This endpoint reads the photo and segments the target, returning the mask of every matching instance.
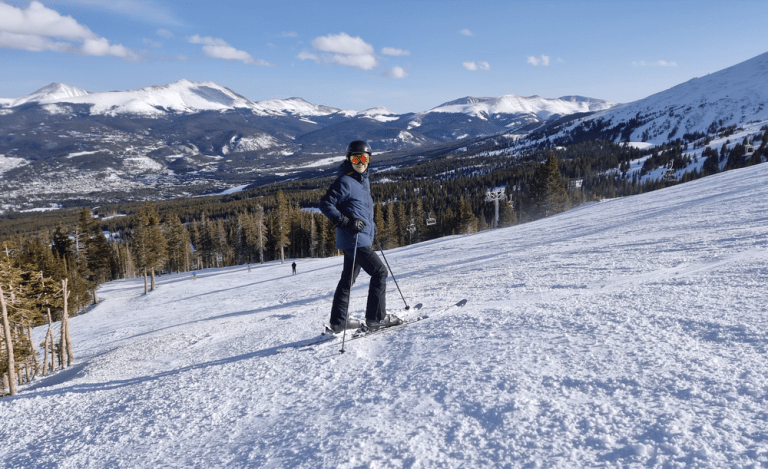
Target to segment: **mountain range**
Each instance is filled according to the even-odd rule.
[[[573,96],[555,99],[509,95],[496,98],[465,97],[423,112],[398,115],[383,107],[358,111],[313,104],[301,98],[277,99],[254,102],[217,83],[182,80],[171,84],[126,91],[95,93],[55,82],[25,97],[0,99],[0,126],[7,131],[0,139],[0,189],[5,203],[1,210],[22,207],[37,207],[68,200],[95,199],[110,202],[157,197],[163,198],[199,194],[256,182],[267,183],[282,178],[294,178],[335,166],[348,141],[365,138],[377,152],[378,163],[393,158],[393,151],[406,152],[509,131],[524,132],[552,119],[609,108],[616,103],[596,99]]]
[[[659,144],[685,136],[688,140],[717,132],[724,128],[768,120],[768,52],[718,72],[692,80],[627,105],[577,95],[551,99],[536,96],[464,97],[421,112],[396,114],[384,107],[355,111],[314,104],[298,97],[254,102],[217,83],[183,81],[133,90],[94,93],[56,82],[24,97],[0,99],[0,175],[0,211],[45,207],[66,202],[114,202],[195,195],[223,190],[231,187],[327,175],[337,164],[348,141],[362,137],[375,149],[374,165],[407,165],[422,158],[454,152],[465,148],[502,146],[512,155],[543,146],[566,145],[589,139]]]

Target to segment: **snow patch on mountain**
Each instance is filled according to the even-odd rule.
[[[223,153],[226,154],[230,152],[234,153],[252,151],[270,148],[281,145],[279,141],[273,137],[267,134],[261,134],[263,135],[240,137],[232,137],[229,144],[223,149]]]
[[[287,115],[285,114],[300,116],[324,116],[340,112],[340,110],[331,107],[313,104],[301,98],[293,98],[284,99],[275,99],[259,101],[255,103],[256,108],[260,110],[267,115]]]
[[[21,166],[28,164],[27,160],[20,158],[11,157],[7,157],[4,155],[0,155],[0,175],[15,168]]]
[[[617,104],[612,102],[603,100],[574,96],[552,99],[537,96],[523,97],[516,95],[506,95],[499,97],[487,97],[483,98],[467,97],[445,103],[424,113],[461,113],[485,119],[492,115],[505,114],[525,114],[534,115],[540,119],[545,120],[555,115],[563,115],[609,109]]]

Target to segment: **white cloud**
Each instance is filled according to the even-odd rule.
[[[472,61],[467,61],[462,64],[465,69],[472,71],[479,70],[483,70],[485,71],[490,70],[490,65],[488,62],[480,61],[476,62]]]
[[[410,55],[410,52],[407,50],[400,49],[389,47],[384,47],[382,50],[382,54],[392,56],[403,56]]]
[[[336,35],[321,36],[314,39],[312,43],[314,49],[321,52],[319,55],[304,51],[298,55],[300,59],[309,59],[317,62],[332,63],[359,68],[366,70],[370,70],[378,65],[378,60],[375,55],[373,46],[367,43],[359,37],[352,37],[343,32]]]
[[[459,31],[459,33],[465,36],[473,36],[473,33],[468,29],[463,29]]]
[[[221,59],[239,61],[248,64],[263,66],[273,66],[275,65],[260,59],[255,59],[247,52],[236,49],[220,38],[206,37],[197,35],[187,38],[189,42],[195,44],[203,44],[202,50],[207,57]]]
[[[545,55],[541,55],[540,57],[530,56],[529,55],[526,62],[534,66],[548,66],[550,63],[550,57]]]
[[[312,60],[316,62],[320,61],[320,57],[315,54],[305,51],[301,51],[303,52],[299,53],[298,58],[302,60]]]
[[[673,67],[677,67],[677,63],[672,61],[659,60],[654,62],[638,61],[633,61],[632,64],[634,66],[639,66],[643,67],[648,66]]]
[[[172,32],[165,29],[158,29],[156,32],[157,35],[167,39],[174,37],[174,35]]]
[[[388,77],[397,78],[404,78],[409,75],[407,73],[403,68],[399,66],[394,66],[387,74]]]
[[[61,15],[54,10],[48,8],[38,1],[32,1],[26,9],[17,8],[4,3],[0,3],[0,47],[32,51],[49,51],[98,56],[111,55],[131,60],[139,60],[138,54],[121,45],[111,45],[107,39],[98,36],[86,27],[79,24],[73,18]]]
[[[317,50],[338,53],[348,55],[362,55],[373,54],[374,51],[373,46],[364,42],[360,37],[352,37],[343,32],[337,35],[332,35],[319,37],[313,40],[313,47]]]

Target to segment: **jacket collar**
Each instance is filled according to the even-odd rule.
[[[346,175],[352,177],[359,182],[369,179],[370,169],[368,169],[363,173],[358,173],[346,159],[339,167],[339,176]]]

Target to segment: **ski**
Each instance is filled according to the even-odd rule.
[[[467,303],[467,299],[463,299],[458,302],[434,313],[431,315],[422,315],[412,318],[404,320],[402,324],[378,329],[374,331],[365,330],[365,328],[361,328],[354,332],[351,338],[347,339],[349,341],[359,339],[370,336],[394,331],[436,315],[441,314],[450,309],[456,307],[462,307]],[[419,310],[422,306],[421,302],[415,308]]]
[[[421,315],[407,319],[401,324],[372,331],[364,331],[365,326],[353,331],[351,337],[347,337],[347,341],[354,340],[373,335],[390,332],[442,313],[454,307],[462,307],[467,303],[467,299],[462,299],[461,301],[444,308],[430,315]],[[278,352],[284,352],[312,347],[328,343],[340,338],[342,333],[333,333],[328,325],[324,325],[324,330],[319,336],[295,344],[284,346],[278,349]],[[424,306],[421,302],[408,309],[420,310]]]

